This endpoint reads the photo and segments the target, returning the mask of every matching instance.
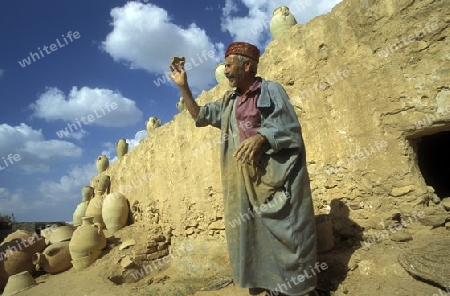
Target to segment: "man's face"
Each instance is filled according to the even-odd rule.
[[[232,87],[237,87],[239,84],[243,79],[245,75],[245,70],[244,65],[240,65],[239,61],[237,57],[238,56],[229,55],[231,56],[226,57],[225,62],[225,69],[224,71],[225,75],[229,81],[229,85]]]

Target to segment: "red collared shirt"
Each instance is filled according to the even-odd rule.
[[[261,78],[257,77],[256,81],[254,83],[247,92],[240,96],[236,97],[236,108],[235,112],[238,125],[239,134],[241,142],[256,134],[261,125],[261,116],[259,111],[257,107],[257,103],[260,96],[261,90]]]

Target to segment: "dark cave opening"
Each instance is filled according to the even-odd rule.
[[[417,141],[418,164],[427,185],[433,187],[437,196],[441,198],[450,197],[450,131],[447,131],[421,137]]]

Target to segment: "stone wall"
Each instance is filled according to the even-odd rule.
[[[450,93],[449,10],[444,1],[384,0],[380,1],[358,0],[345,0],[327,14],[315,18],[307,24],[294,26],[279,39],[270,43],[261,59],[259,73],[263,77],[280,82],[287,90],[302,125],[315,207],[318,214],[331,212],[337,217],[344,215],[367,229],[374,228],[381,219],[412,212],[419,204],[429,204],[429,199],[437,199],[428,188],[418,164],[418,145],[420,137],[450,130]],[[221,182],[219,172],[219,130],[212,128],[197,128],[187,111],[183,111],[170,122],[159,128],[121,160],[112,164],[106,173],[111,176],[111,192],[118,190],[124,193],[130,202],[132,212],[136,221],[142,220],[152,224],[170,225],[173,229],[172,243],[188,240],[197,244],[197,256],[206,262],[211,258],[226,255],[224,232]],[[227,82],[223,83],[199,95],[198,102],[202,104],[219,98],[228,87]],[[337,201],[342,206],[333,213],[333,203]],[[205,248],[205,243],[215,247]]]

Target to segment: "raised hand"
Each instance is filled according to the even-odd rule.
[[[170,71],[169,76],[179,87],[182,87],[187,85],[187,77],[186,73],[184,69],[184,60],[177,59],[173,58],[172,62],[169,66]]]

